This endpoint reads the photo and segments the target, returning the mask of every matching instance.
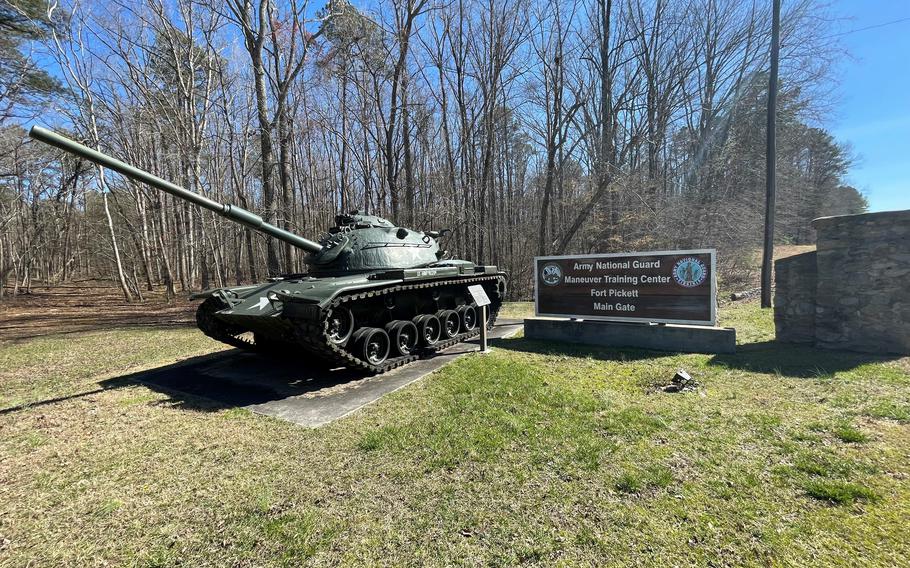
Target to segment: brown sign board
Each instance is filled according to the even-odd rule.
[[[695,250],[634,252],[630,253],[540,257],[535,257],[535,311],[538,316],[568,317],[593,320],[716,325],[716,276],[715,263],[716,253],[714,249]]]

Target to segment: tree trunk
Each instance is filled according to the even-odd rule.
[[[107,190],[102,192],[103,204],[111,243],[117,272],[118,280],[126,302],[132,302],[132,297],[127,284],[120,254],[112,218],[109,207]]]

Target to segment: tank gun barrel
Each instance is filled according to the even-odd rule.
[[[30,137],[115,171],[133,180],[145,183],[155,188],[214,212],[215,213],[259,231],[311,253],[318,253],[323,248],[320,244],[304,238],[265,222],[260,216],[235,205],[222,204],[167,181],[152,174],[85,146],[53,131],[34,125],[29,132]]]

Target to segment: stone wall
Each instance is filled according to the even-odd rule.
[[[817,253],[783,259],[776,263],[775,319],[778,339],[782,341],[811,342],[821,348],[854,350],[866,352],[910,354],[910,210],[820,218],[812,222],[817,234]],[[814,315],[810,316],[810,303],[815,305]]]
[[[815,344],[816,289],[817,285],[816,252],[810,252],[781,259],[775,262],[775,283],[774,316],[777,340],[785,342]]]
[[[818,234],[817,257],[818,282],[816,306],[816,345],[826,348],[840,348],[871,352],[910,353],[910,210],[817,219],[812,223]]]

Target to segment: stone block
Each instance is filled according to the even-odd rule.
[[[879,353],[910,353],[910,314],[901,307],[910,302],[910,288],[905,284],[910,268],[910,211],[887,212],[820,218],[812,222],[818,236],[816,313],[815,318],[816,345],[823,348],[840,349]]]
[[[784,342],[810,344],[814,343],[814,331],[816,312],[816,252],[810,252],[781,259],[775,262],[775,280],[774,317],[777,340]]]

